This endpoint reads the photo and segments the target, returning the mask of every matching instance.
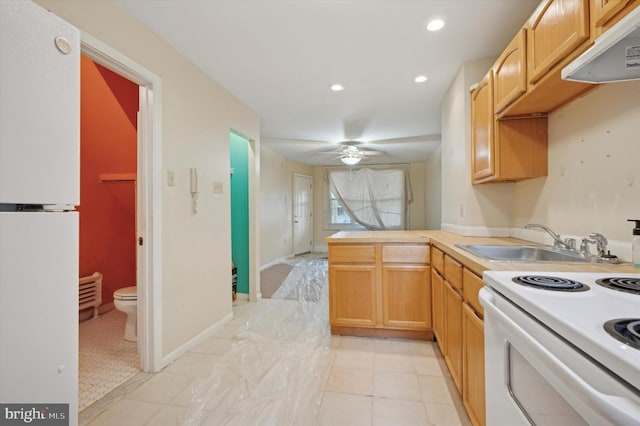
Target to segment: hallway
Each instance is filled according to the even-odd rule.
[[[312,285],[309,291],[294,290],[294,280],[286,279],[282,291],[272,299],[264,299],[257,303],[240,303],[233,307],[235,318],[198,346],[138,387],[127,392],[123,397],[93,419],[86,419],[83,424],[98,425],[176,425],[191,420],[188,424],[209,425],[338,425],[394,426],[411,425],[470,425],[439,350],[434,342],[337,336],[329,336],[327,323],[311,321],[286,331],[292,315],[306,315],[302,311],[324,306],[326,299],[326,280],[319,287]],[[243,379],[230,382],[223,381],[227,374],[240,366],[254,368],[258,374],[243,373]],[[278,346],[284,355],[298,353],[283,363],[268,361]],[[296,365],[305,365],[308,370],[279,381],[280,374],[288,374]],[[294,270],[309,270],[308,262],[322,262],[326,270],[326,261],[301,261]],[[299,291],[300,301],[291,300],[291,291]],[[313,355],[306,351],[309,347],[315,347]],[[303,341],[320,339],[308,345]],[[314,293],[317,288],[322,288],[322,294]],[[262,372],[260,362],[268,367]],[[321,376],[317,382],[312,379],[315,375]],[[228,394],[239,398],[225,399]],[[317,360],[307,362],[305,357]],[[272,389],[282,393],[282,398]]]

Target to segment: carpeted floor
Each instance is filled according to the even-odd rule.
[[[276,264],[260,272],[260,283],[261,293],[263,298],[271,298],[274,293],[278,290],[284,280],[289,274],[296,262],[301,260],[316,259],[327,259],[327,252],[310,252],[287,259],[287,263],[282,263]]]
[[[260,287],[263,298],[270,298],[281,285],[292,269],[293,265],[284,263],[278,263],[260,272]]]

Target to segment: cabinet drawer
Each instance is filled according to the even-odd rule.
[[[432,245],[431,250],[431,263],[434,268],[442,275],[444,274],[444,253],[439,249]]]
[[[333,263],[375,263],[376,259],[376,247],[372,245],[329,245],[329,261]]]
[[[400,263],[423,264],[429,264],[429,245],[384,245],[382,248],[382,261],[385,263]]]
[[[462,265],[449,256],[445,255],[444,258],[444,275],[445,279],[449,282],[451,286],[458,290],[461,293],[463,284],[462,279]]]
[[[471,307],[482,317],[484,316],[482,305],[479,303],[478,294],[479,290],[484,286],[482,279],[473,273],[466,269],[464,269],[463,274],[463,292],[464,298]]]

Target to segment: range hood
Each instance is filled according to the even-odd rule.
[[[640,7],[636,7],[633,11],[604,33],[595,41],[594,45],[562,70],[561,75],[564,80],[592,83],[604,83],[640,79]]]

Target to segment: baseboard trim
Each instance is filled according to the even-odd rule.
[[[273,261],[270,262],[260,267],[260,272],[261,272],[266,269],[277,264],[284,263],[288,262],[286,261],[292,256],[285,256],[287,257],[282,257]]]
[[[343,326],[331,325],[331,333],[334,335],[372,337],[399,338],[423,340],[434,341],[434,336],[432,330],[428,329],[422,330],[391,329],[371,327]]]
[[[201,343],[216,332],[233,318],[233,312],[226,315],[220,320],[213,324],[185,343],[168,354],[162,357],[161,361],[161,365],[158,371],[170,364],[182,356],[191,349]]]

